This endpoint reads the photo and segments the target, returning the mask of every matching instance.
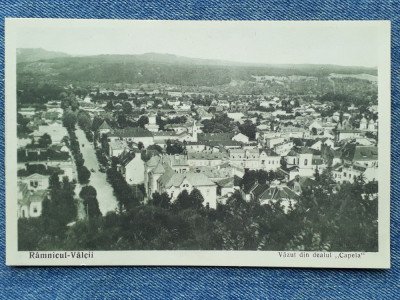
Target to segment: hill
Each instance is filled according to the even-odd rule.
[[[21,48],[17,49],[17,61],[18,63],[23,62],[32,62],[42,60],[52,59],[56,58],[65,57],[71,56],[67,54],[62,52],[59,52],[49,51],[39,48]]]
[[[176,85],[199,86],[213,86],[227,84],[234,80],[243,80],[252,81],[254,75],[263,76],[288,76],[292,75],[322,77],[328,76],[332,73],[341,74],[364,74],[377,75],[377,70],[372,68],[329,65],[314,65],[310,64],[296,65],[272,65],[252,64],[215,60],[198,59],[166,54],[149,53],[141,55],[102,55],[79,57],[73,57],[60,53],[37,51],[33,51],[29,57],[29,51],[23,51],[17,67],[18,81],[28,82],[32,80],[46,82],[55,82],[61,85],[77,82],[82,83],[163,83]]]

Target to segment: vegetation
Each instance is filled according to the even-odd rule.
[[[194,249],[198,250],[257,250],[342,251],[361,251],[372,252],[378,250],[377,197],[377,182],[364,184],[362,178],[358,178],[354,183],[343,184],[340,190],[334,194],[331,183],[331,176],[326,172],[321,174],[319,180],[312,190],[307,190],[301,195],[298,205],[285,213],[280,203],[261,206],[257,201],[245,202],[238,191],[224,204],[219,204],[216,210],[203,207],[201,194],[195,190],[191,193],[184,192],[179,195],[177,200],[172,205],[168,194],[153,194],[153,201],[147,205],[137,205],[128,187],[118,187],[122,192],[118,197],[126,196],[126,201],[131,201],[132,205],[118,214],[112,212],[103,217],[81,221],[67,229],[64,225],[72,219],[72,214],[60,216],[61,220],[52,218],[48,219],[49,213],[48,205],[39,219],[19,220],[20,250],[40,249],[45,250],[53,249],[66,250],[70,249],[89,250],[126,250],[130,249],[155,250],[179,249],[184,250]],[[49,227],[43,228],[44,220],[59,222],[58,231]],[[52,184],[52,190],[64,189],[64,185],[56,182]],[[88,191],[89,196],[81,196],[94,198],[95,193]],[[117,177],[117,173],[110,173],[109,178]],[[74,200],[68,195],[69,206]],[[60,210],[54,209],[52,215]]]

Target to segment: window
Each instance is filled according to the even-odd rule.
[[[39,185],[37,180],[33,180],[31,181],[30,182],[30,186],[34,187],[35,188],[39,187],[37,186]]]
[[[33,208],[33,212],[36,213],[38,212],[37,207],[35,205]]]
[[[308,164],[308,159],[305,159],[304,161],[304,165],[307,166]]]
[[[346,172],[344,172],[343,175],[345,178],[347,176]]]

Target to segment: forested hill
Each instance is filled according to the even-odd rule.
[[[17,67],[18,81],[25,83],[31,81],[56,82],[60,84],[75,82],[116,83],[162,83],[182,85],[212,86],[230,83],[233,80],[253,80],[252,75],[265,76],[287,76],[294,75],[322,77],[327,76],[331,73],[348,74],[364,74],[377,75],[377,70],[372,68],[335,66],[336,65],[264,65],[237,63],[233,62],[212,60],[195,59],[167,54],[148,53],[141,55],[104,55],[80,57],[60,57],[27,62],[20,62]]]
[[[21,49],[17,49],[17,62],[35,62],[35,61],[51,59],[55,58],[66,57],[70,56],[71,55],[61,52],[49,51],[39,48],[19,48]]]

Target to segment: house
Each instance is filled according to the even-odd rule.
[[[157,185],[157,181],[165,172],[170,170],[176,173],[184,173],[189,171],[189,166],[186,157],[182,155],[164,155],[160,156],[156,155],[156,156],[151,157],[151,159],[145,163],[144,168],[144,182],[147,195],[151,198],[151,195],[158,190]]]
[[[197,135],[197,141],[220,142],[225,141],[231,141],[234,134],[232,133],[200,133],[198,134]]]
[[[116,140],[108,143],[109,147],[109,156],[112,157],[117,157],[121,155],[124,152],[129,149],[127,142],[122,140]]]
[[[245,135],[241,133],[239,133],[232,137],[233,142],[234,141],[237,141],[243,143],[247,143],[245,144],[249,143],[249,138]]]
[[[307,177],[303,177],[297,176],[292,180],[290,180],[287,184],[288,187],[298,195],[299,195],[306,191],[310,191],[313,190],[314,186],[316,185],[316,181]]]
[[[261,205],[268,205],[275,204],[279,202],[283,209],[285,213],[288,213],[291,208],[295,208],[297,204],[298,198],[299,198],[297,194],[286,186],[282,185],[280,186],[274,186],[269,188],[259,195],[259,201]]]
[[[18,110],[18,114],[19,113],[25,117],[33,117],[36,113],[36,108],[28,107],[26,108],[22,108]]]
[[[128,128],[114,130],[114,131],[109,133],[108,136],[108,142],[112,141],[121,140],[128,142],[132,142],[138,144],[141,142],[146,148],[150,145],[154,144],[154,138],[153,133],[146,129],[145,129],[138,127],[126,127]]]
[[[345,163],[341,165],[337,165],[332,171],[332,174],[335,181],[339,183],[348,182],[353,182],[357,177],[362,176],[366,182],[374,181],[378,181],[378,167],[367,167],[357,164],[353,164]]]
[[[28,189],[27,184],[22,182],[18,182],[17,201],[18,205],[17,216],[19,218],[26,218],[39,217],[42,213],[42,202],[46,199],[47,195],[47,190],[41,190],[33,191]]]
[[[41,137],[45,134],[46,134],[50,135],[52,143],[53,144],[57,144],[61,143],[64,137],[69,135],[66,129],[60,122],[55,122],[49,125],[39,125],[37,130],[30,134],[33,138],[35,142],[38,142]]]
[[[188,173],[176,173],[171,170],[167,170],[157,181],[159,193],[167,192],[171,198],[171,201],[174,202],[178,196],[183,190],[187,190],[188,193],[195,189],[199,190],[202,195],[204,199],[204,205],[216,209],[216,203],[217,185],[209,179],[203,174],[187,172]]]
[[[138,150],[130,150],[132,151],[127,151],[123,153],[120,157],[120,164],[119,169],[121,173],[124,177],[126,181],[129,185],[138,185],[144,183],[145,169],[144,162],[141,158],[141,152]]]
[[[233,112],[235,113],[230,112],[232,113],[227,113],[227,117],[232,119],[236,122],[237,122],[241,123],[244,116],[245,115],[241,112]]]
[[[26,176],[22,176],[18,178],[19,182],[22,183],[26,185],[28,190],[30,191],[47,190],[49,186],[49,179],[50,175],[42,175],[37,173]]]
[[[361,138],[360,137],[364,136],[363,132],[359,130],[355,129],[338,129],[336,132],[336,140],[339,141],[347,139]]]
[[[209,166],[215,166],[220,165],[224,162],[228,160],[228,156],[226,153],[220,152],[190,152],[188,153],[187,154],[187,161],[188,165],[192,167]]]
[[[329,147],[333,148],[335,144],[333,140],[326,138],[321,138],[323,139],[318,139],[314,144],[310,146],[310,148],[316,150],[321,151],[323,145],[329,146]]]
[[[265,139],[265,143],[267,147],[273,149],[275,145],[280,144],[286,141],[285,140],[283,137],[277,136],[272,136],[274,137],[269,137]]]
[[[17,166],[18,170],[27,168],[27,165],[43,165],[43,168],[57,168],[62,170],[63,174],[71,180],[76,179],[76,175],[75,166],[69,152],[58,150],[50,149],[23,149],[17,150]]]
[[[268,189],[268,185],[264,183],[260,183],[256,181],[254,182],[253,182],[243,186],[241,190],[241,194],[243,199],[248,202],[251,201],[258,200],[260,195],[266,190]]]
[[[276,144],[275,144],[273,148],[275,152],[276,153],[281,156],[286,156],[290,151],[293,148],[294,144],[292,141],[287,141],[282,143]]]
[[[342,158],[344,163],[355,164],[361,165],[367,167],[378,167],[378,150],[377,146],[364,146],[352,144],[347,144],[341,149],[342,153]]]
[[[227,178],[215,181],[215,182],[217,186],[217,195],[223,197],[230,197],[234,192],[234,179],[232,176],[231,178]]]
[[[101,136],[104,134],[106,134],[112,131],[112,128],[111,127],[106,120],[104,120],[101,125],[100,125],[98,129],[100,137]]]
[[[260,152],[259,160],[259,165],[261,169],[268,171],[274,171],[280,168],[281,164],[280,161],[281,157],[271,149],[261,149]]]

